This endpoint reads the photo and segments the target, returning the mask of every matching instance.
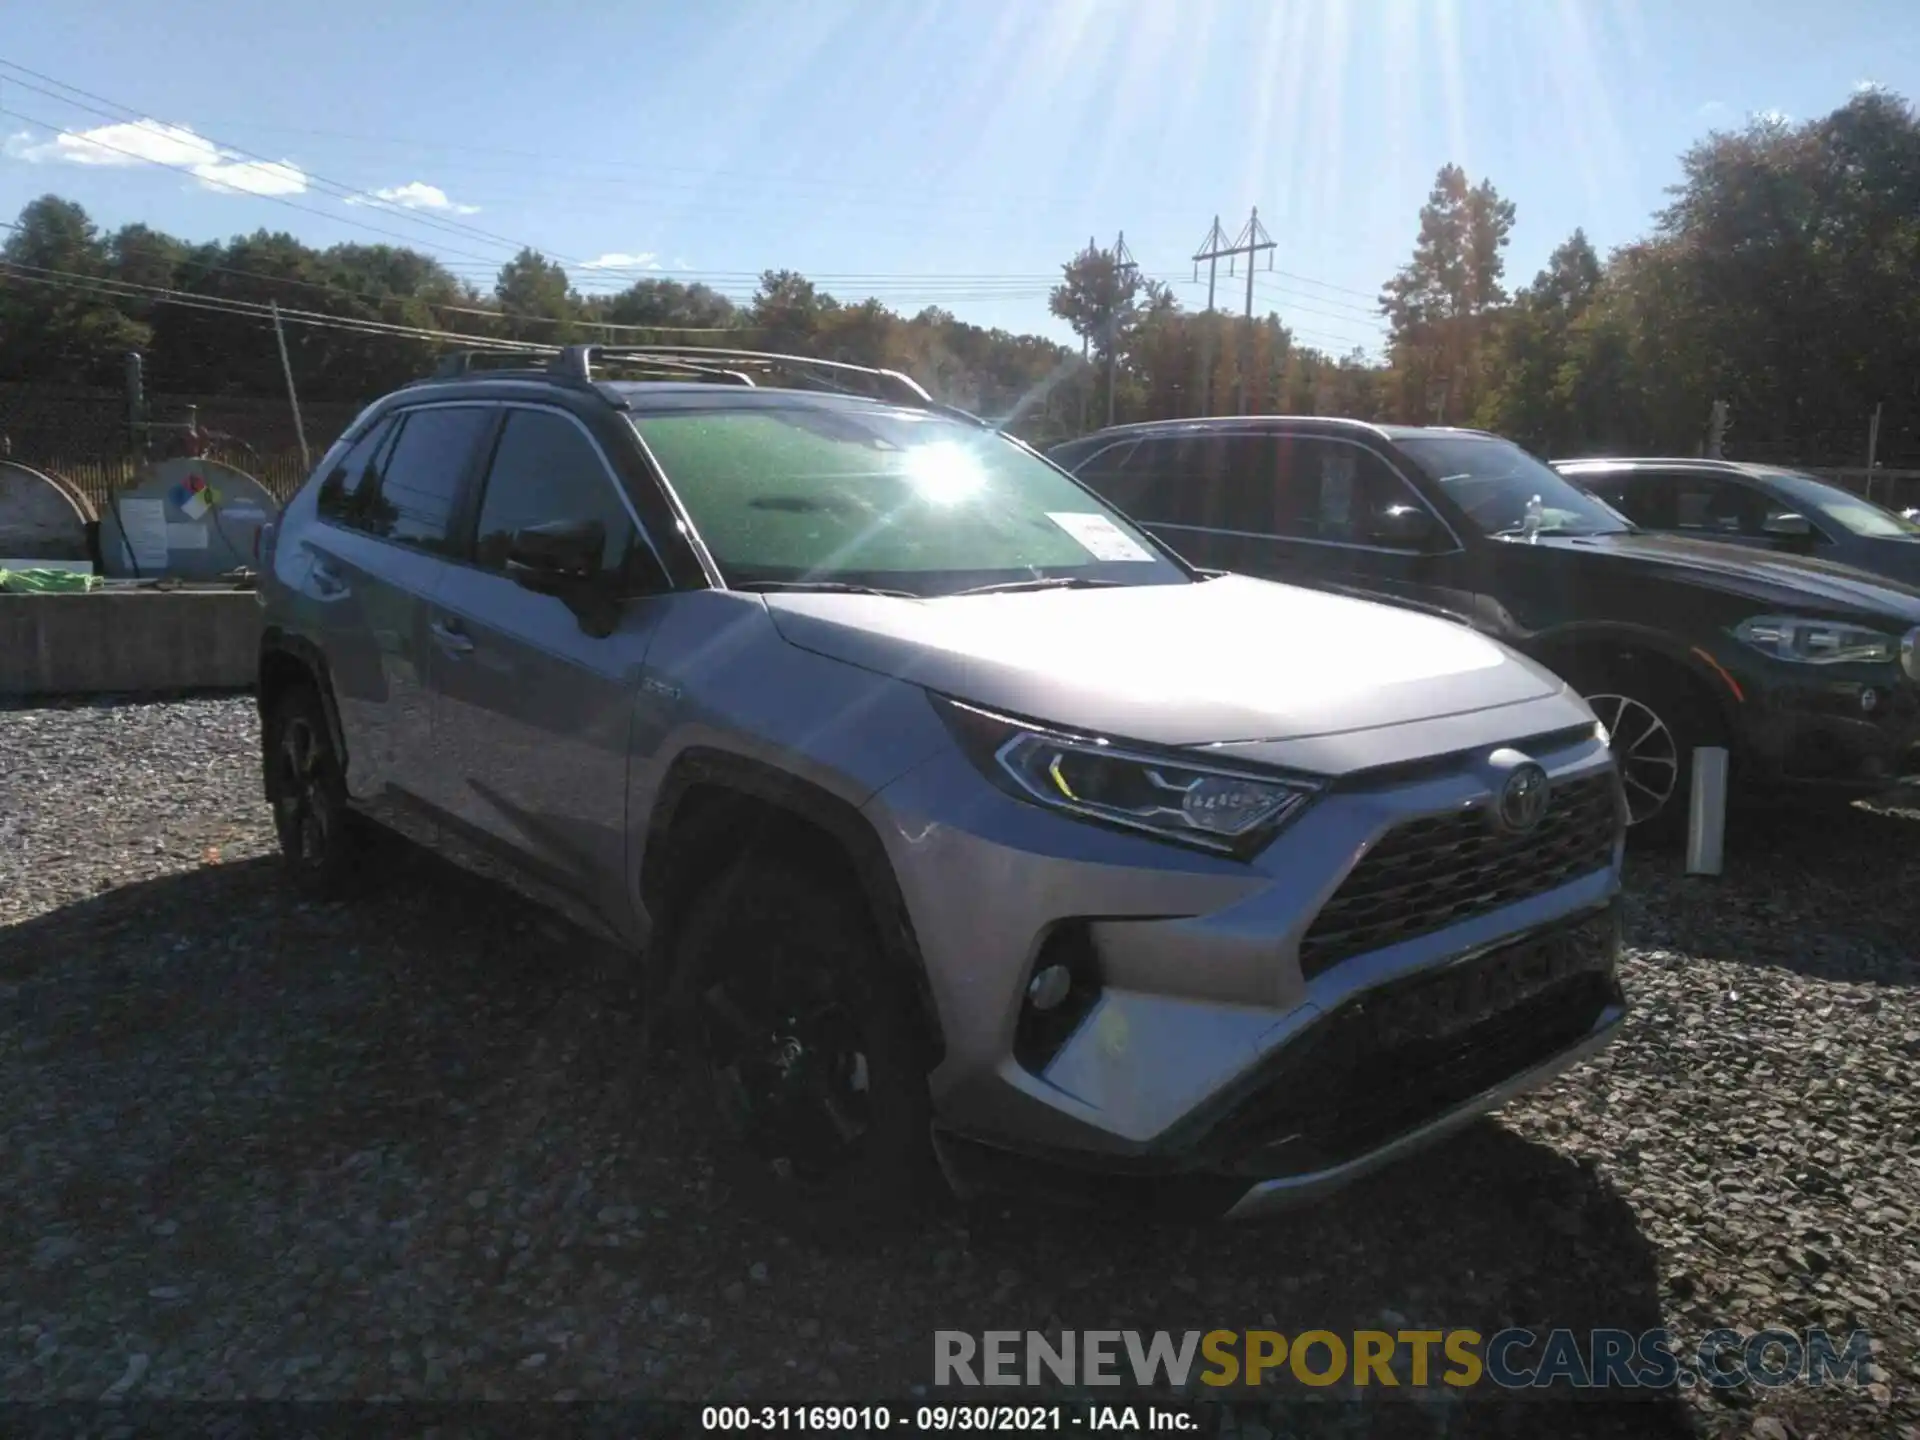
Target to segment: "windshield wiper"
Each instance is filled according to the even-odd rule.
[[[902,598],[923,599],[927,597],[915,592],[849,582],[824,580],[804,581],[761,580],[738,583],[727,587],[736,591],[757,593],[774,592],[803,592],[860,594]]]
[[[1115,580],[1073,576],[1052,576],[995,583],[948,592],[949,596],[967,596],[994,593],[1007,593],[1056,589],[1107,588],[1123,586],[1125,582]]]
[[[1610,528],[1606,529],[1547,525],[1543,525],[1535,528],[1536,535],[1572,538],[1589,538],[1597,536],[1631,533],[1627,528]],[[1490,537],[1506,539],[1525,537],[1528,528],[1521,522],[1490,532]]]

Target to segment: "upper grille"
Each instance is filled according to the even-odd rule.
[[[1554,787],[1546,816],[1534,830],[1518,835],[1497,831],[1481,808],[1411,821],[1390,831],[1363,858],[1320,912],[1301,943],[1299,957],[1303,973],[1310,978],[1341,960],[1431,932],[1546,891],[1611,864],[1618,820],[1613,773],[1604,772]]]

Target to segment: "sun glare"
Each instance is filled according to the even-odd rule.
[[[906,452],[903,461],[907,476],[920,496],[936,504],[949,505],[964,501],[978,492],[984,483],[985,475],[978,461],[967,448],[952,442],[943,441],[916,446]]]

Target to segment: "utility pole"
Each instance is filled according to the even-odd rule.
[[[1138,266],[1125,246],[1124,231],[1120,231],[1113,251],[1114,273],[1114,297],[1108,320],[1107,355],[1107,426],[1112,427],[1115,419],[1115,398],[1117,359],[1117,337],[1122,281],[1130,272],[1137,271]]]
[[[1724,444],[1730,421],[1729,405],[1723,400],[1715,400],[1711,406],[1706,450],[1708,458],[1719,459],[1724,458]]]
[[[282,365],[300,449],[303,473],[311,470],[311,463],[282,323],[276,300],[269,300]]]
[[[1272,253],[1277,247],[1260,222],[1256,206],[1251,212],[1247,223],[1231,246],[1205,242],[1206,248],[1194,257],[1195,261],[1229,258],[1231,277],[1236,256],[1246,255],[1249,267],[1245,293],[1244,326],[1242,338],[1242,361],[1239,367],[1235,413],[1246,414],[1247,375],[1251,367],[1252,339],[1253,276],[1258,252],[1268,251],[1269,270],[1272,268]],[[1214,233],[1209,235],[1209,242],[1217,242],[1219,229],[1217,218]]]
[[[1202,374],[1197,388],[1201,398],[1200,415],[1212,415],[1213,329],[1212,316],[1215,306],[1218,259],[1229,243],[1216,213],[1210,230],[1193,257],[1197,282],[1199,260],[1206,259],[1209,267],[1208,280],[1207,313],[1209,318],[1202,330]]]
[[[1089,335],[1083,332],[1083,362],[1079,388],[1080,409],[1078,433],[1083,435],[1087,433],[1088,410],[1091,390],[1090,355]],[[1085,255],[1090,257],[1097,253],[1095,238],[1090,235]]]
[[[1867,474],[1864,487],[1865,498],[1871,499],[1873,490],[1874,472],[1877,456],[1877,446],[1882,414],[1883,402],[1877,402],[1870,421],[1867,455]]]

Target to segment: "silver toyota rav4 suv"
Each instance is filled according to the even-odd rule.
[[[506,879],[632,955],[651,1010],[717,1102],[720,1161],[744,1194],[807,1216],[887,1218],[940,1191],[1026,1185],[1101,1199],[1143,1191],[1245,1216],[1337,1183],[1446,1133],[1596,1051],[1622,1022],[1617,902],[1624,810],[1605,735],[1584,702],[1541,666],[1447,620],[1306,589],[1193,569],[1057,467],[895,373],[740,351],[576,348],[499,365],[464,355],[364,411],[262,542],[264,783],[292,877],[315,894],[336,894],[355,874],[375,820]]]

